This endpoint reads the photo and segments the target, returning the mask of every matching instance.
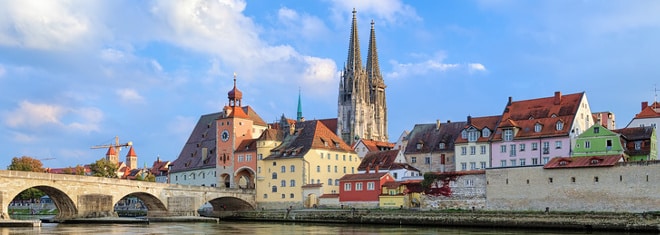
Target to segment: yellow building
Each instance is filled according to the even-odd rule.
[[[262,159],[258,157],[257,190],[256,200],[259,208],[272,209],[293,207],[298,208],[305,207],[310,208],[318,205],[318,198],[324,194],[339,194],[339,179],[346,174],[356,173],[361,161],[356,153],[330,129],[322,121],[313,120],[295,123],[283,122],[278,129],[283,130],[281,145],[271,149],[268,156],[264,154]],[[258,156],[275,142],[263,136],[263,141],[258,142],[257,146],[264,145],[260,150],[258,146]],[[335,120],[324,120],[329,123]]]

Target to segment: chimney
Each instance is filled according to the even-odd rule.
[[[370,165],[371,164],[367,165],[366,172],[366,174],[369,174],[370,172]]]
[[[554,104],[556,105],[560,105],[561,103],[561,93],[560,91],[556,91],[554,94]]]
[[[376,175],[378,172],[379,174],[379,165],[376,165],[375,170]]]
[[[436,121],[436,130],[439,130],[441,125],[441,122],[438,118]]]
[[[647,106],[648,108],[648,103],[649,102],[645,101],[641,103],[641,107],[642,105],[641,109],[644,110]]]
[[[469,114],[467,117],[467,125],[471,125],[471,117]]]
[[[294,135],[295,131],[295,124],[291,124],[289,127],[289,133],[290,135]]]
[[[512,103],[512,97],[510,96],[509,95],[508,100],[507,106],[510,106]]]
[[[451,120],[447,120],[447,123],[451,123]]]

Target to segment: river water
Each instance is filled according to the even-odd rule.
[[[340,234],[351,235],[374,235],[378,234],[393,235],[410,235],[451,234],[474,235],[504,235],[539,234],[551,235],[558,234],[586,234],[582,231],[575,231],[503,230],[497,229],[463,228],[424,227],[402,226],[364,225],[330,224],[288,223],[266,223],[222,221],[218,223],[152,223],[147,225],[131,224],[109,224],[105,225],[93,224],[52,224],[46,223],[37,228],[0,228],[0,235],[17,234],[63,234],[70,235],[83,234],[106,235],[129,234],[222,234],[245,235],[332,235]],[[590,234],[600,235],[619,234],[625,234],[620,232],[595,232]]]

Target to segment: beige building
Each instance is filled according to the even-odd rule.
[[[299,208],[304,207],[309,208],[318,206],[320,196],[327,194],[339,194],[338,182],[340,178],[346,174],[356,173],[361,161],[356,153],[330,129],[322,121],[313,120],[294,123],[288,123],[281,127],[283,138],[281,144],[262,157],[258,157],[257,174],[257,191],[256,200],[259,208],[269,209],[294,207]],[[258,150],[258,156],[270,146],[268,145],[278,143],[272,135],[264,138],[256,145],[264,147]]]

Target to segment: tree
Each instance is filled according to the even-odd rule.
[[[44,172],[43,164],[40,160],[27,156],[23,156],[19,158],[17,157],[12,158],[11,164],[7,167],[8,170],[25,171],[40,172]]]
[[[99,177],[114,178],[118,178],[117,174],[117,170],[118,166],[112,162],[104,158],[100,159],[90,165],[91,170],[93,175]]]
[[[77,165],[74,167],[70,167],[63,169],[63,173],[65,174],[78,175],[85,175],[85,170],[83,166]]]

